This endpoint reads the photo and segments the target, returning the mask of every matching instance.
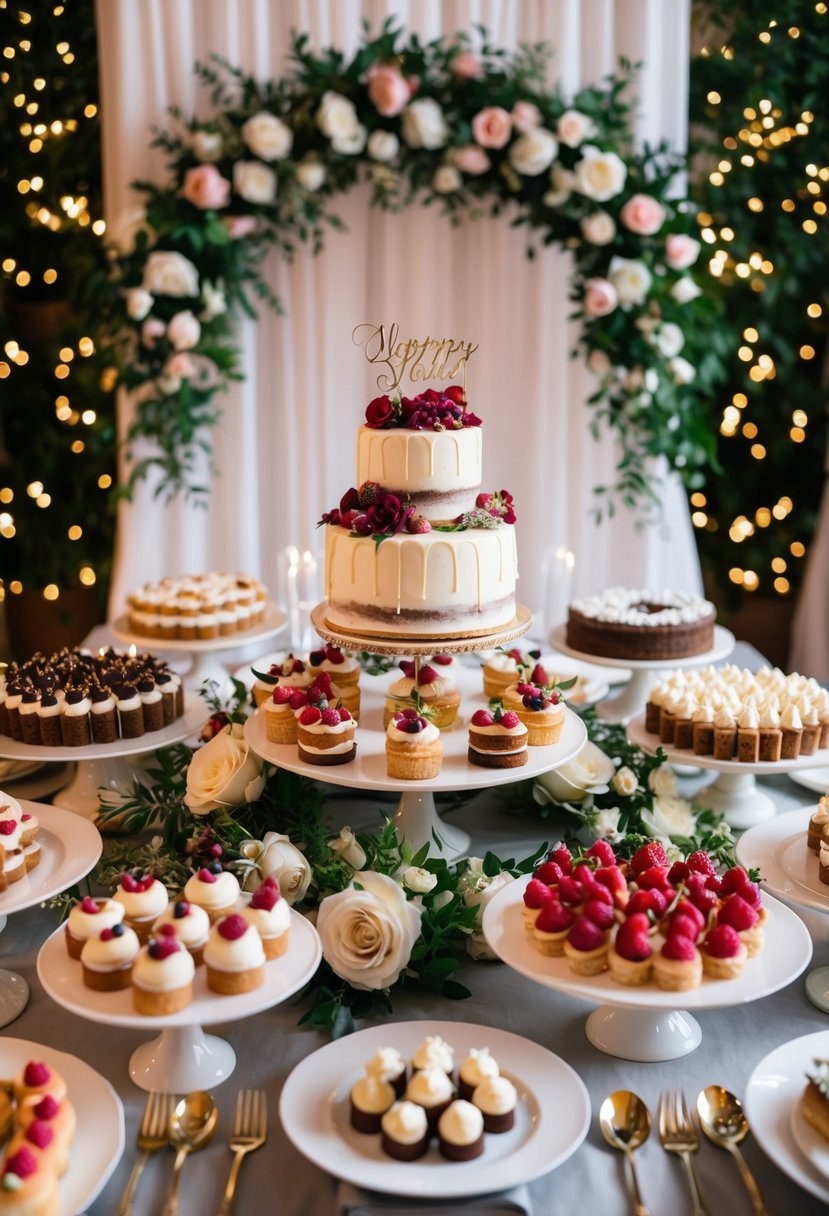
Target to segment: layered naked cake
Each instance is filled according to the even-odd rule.
[[[615,587],[574,602],[569,608],[566,637],[567,645],[575,650],[603,657],[637,660],[677,658],[704,653],[712,649],[716,612],[713,603],[684,592],[640,590]]]

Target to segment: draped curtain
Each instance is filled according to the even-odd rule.
[[[248,569],[277,591],[279,554],[289,544],[312,551],[321,543],[314,523],[354,480],[354,436],[366,402],[377,393],[371,369],[350,338],[357,323],[398,321],[402,334],[456,335],[480,344],[467,372],[471,405],[484,418],[484,487],[512,489],[519,512],[519,599],[555,624],[570,597],[614,583],[699,590],[702,583],[685,496],[673,476],[662,487],[663,522],[640,531],[627,511],[597,527],[592,515],[592,487],[611,481],[618,448],[610,435],[594,442],[585,403],[595,385],[588,371],[569,357],[577,332],[568,300],[569,256],[549,248],[526,260],[527,233],[490,218],[453,227],[432,208],[415,206],[396,216],[368,207],[368,190],[359,188],[336,201],[348,231],[329,234],[322,256],[301,252],[292,266],[272,255],[264,270],[288,312],[284,318],[263,311],[258,322],[239,321],[237,336],[246,380],[226,393],[214,451],[218,470],[207,509],[155,499],[152,484],[140,487],[133,502],[121,506],[111,608],[117,614],[129,589],[148,579],[202,569]],[[107,225],[110,236],[127,241],[141,207],[132,180],[164,177],[164,155],[150,147],[151,127],[168,124],[168,106],[207,116],[210,104],[194,77],[193,64],[218,53],[264,80],[282,73],[292,28],[308,32],[316,49],[331,44],[353,52],[365,18],[375,30],[388,15],[426,40],[483,23],[498,46],[545,40],[554,51],[551,72],[568,95],[614,71],[621,55],[643,65],[637,83],[636,139],[685,145],[687,120],[689,0],[409,0],[98,0]],[[123,401],[121,426],[129,419],[129,401]]]

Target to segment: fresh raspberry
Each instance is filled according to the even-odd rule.
[[[520,725],[520,719],[514,711],[508,711],[501,716],[501,725],[507,729],[512,730]]]
[[[728,898],[719,910],[717,923],[729,925],[739,932],[750,929],[757,921],[757,913],[740,895],[733,895]]]
[[[145,875],[142,877],[137,879],[137,886],[136,888],[139,893],[143,893],[147,891],[152,887],[156,880],[153,875]],[[218,846],[214,845],[211,849],[210,855],[215,856],[214,850]]]
[[[567,940],[574,949],[581,951],[590,951],[601,947],[605,941],[605,931],[598,927],[593,921],[582,915],[576,921],[567,935]]]
[[[321,710],[327,708],[329,698],[327,692],[318,685],[312,685],[307,691],[308,705],[317,707]]]
[[[695,920],[688,916],[674,912],[670,919],[668,929],[668,936],[680,936],[695,942],[700,934],[700,930]]]
[[[159,935],[166,938],[173,937],[177,934],[174,925],[168,922],[161,926],[158,930]]]
[[[720,888],[720,892],[723,897],[736,893],[741,886],[749,880],[748,872],[740,865],[730,868],[722,877]]]
[[[438,675],[434,668],[428,665],[425,665],[420,670],[418,680],[418,684],[421,686],[434,683],[438,679]]]
[[[523,899],[524,905],[530,909],[539,909],[545,905],[553,896],[552,888],[540,880],[534,878],[529,881],[524,892]]]
[[[59,1103],[52,1094],[47,1094],[34,1108],[34,1114],[40,1120],[48,1120],[54,1118],[59,1109]]]
[[[432,529],[431,523],[425,516],[416,514],[412,516],[407,520],[406,527],[407,532],[414,535],[430,533]]]
[[[746,880],[738,889],[734,894],[738,895],[755,910],[759,910],[762,901],[760,888],[758,884]]]
[[[550,678],[543,664],[537,663],[534,667],[530,676],[530,681],[534,684],[540,686],[547,686],[550,682]]]
[[[112,940],[114,936],[112,928],[108,927],[100,931],[99,938],[100,940],[106,942]]]
[[[564,875],[560,881],[558,886],[559,898],[563,904],[574,907],[580,905],[584,899],[584,894],[582,885],[575,880],[572,876]]]
[[[54,1136],[53,1128],[46,1122],[35,1119],[30,1124],[25,1133],[25,1138],[39,1149],[43,1150],[49,1145]]]
[[[217,929],[218,934],[228,941],[235,941],[242,937],[249,927],[246,921],[241,915],[233,913],[219,921]]]
[[[293,690],[289,687],[284,685],[276,685],[272,695],[272,700],[274,704],[279,705],[289,704],[293,695],[295,695]]]
[[[148,955],[157,961],[162,961],[181,950],[181,946],[174,932],[170,935],[160,936],[151,940],[148,945]],[[163,926],[164,929],[169,926]]]
[[[711,928],[705,939],[704,944],[706,950],[712,957],[725,959],[735,957],[740,951],[742,944],[738,932],[728,924],[717,924]]]
[[[38,1168],[37,1158],[34,1152],[27,1146],[23,1145],[13,1154],[6,1159],[3,1171],[4,1175],[16,1175],[19,1179],[24,1179],[36,1173]]]
[[[25,1086],[32,1088],[40,1087],[48,1083],[52,1075],[51,1071],[45,1062],[37,1061],[30,1061],[26,1066],[24,1071],[23,1078]]]
[[[599,929],[610,929],[615,922],[615,913],[612,904],[601,902],[598,900],[590,900],[585,905],[583,911],[583,915],[593,922]]]
[[[686,862],[679,860],[672,864],[668,877],[672,885],[676,886],[687,879],[691,872]]]
[[[558,884],[563,876],[563,871],[558,863],[548,860],[541,864],[534,872],[534,878],[543,883],[550,886],[554,886]]]
[[[698,850],[690,855],[686,860],[689,867],[692,871],[703,874],[707,877],[715,875],[716,871],[709,855],[704,850]]]
[[[272,877],[268,876],[252,895],[249,906],[254,909],[270,911],[280,899],[281,895],[278,883]]]
[[[637,884],[640,889],[649,889],[655,887],[661,890],[665,889],[670,885],[668,879],[668,871],[666,867],[658,865],[652,865],[652,866],[637,873],[636,880]]]
[[[217,881],[217,877],[211,870],[206,867],[202,867],[197,874],[200,881],[208,884],[213,884]]]
[[[132,894],[138,890],[138,885],[135,879],[131,873],[125,872],[121,877],[121,886],[124,891]]]
[[[564,843],[560,841],[547,855],[548,860],[556,862],[561,867],[563,874],[570,874],[572,869],[572,856],[570,851]]]
[[[694,941],[677,934],[668,938],[662,947],[661,954],[667,959],[690,962],[694,961],[697,953]]]
[[[291,692],[288,702],[291,710],[295,712],[304,708],[308,703],[308,698],[305,690],[296,690]]]
[[[624,959],[634,962],[639,962],[649,958],[652,952],[648,931],[650,922],[644,913],[638,913],[629,917],[618,929],[614,943],[615,950]]]
[[[11,836],[17,829],[17,822],[13,819],[8,818],[0,820],[0,835],[5,836]]]
[[[328,662],[337,666],[342,665],[345,661],[345,657],[341,649],[334,646],[330,645],[325,648],[325,656]]]
[[[305,726],[309,726],[319,722],[322,718],[322,711],[314,705],[308,705],[300,714],[298,719],[301,725]]]
[[[99,905],[96,900],[89,896],[85,896],[81,902],[80,906],[80,910],[87,914],[92,915],[99,913],[100,909]]]
[[[478,709],[472,716],[471,720],[471,725],[483,727],[493,725],[494,719],[492,713],[485,709]]]
[[[315,673],[314,686],[322,691],[330,697],[332,689],[332,679],[330,674],[325,671]]]
[[[450,666],[454,661],[453,656],[446,654],[437,654],[432,656],[430,661],[441,666]]]
[[[331,726],[336,726],[340,724],[340,713],[336,708],[330,707],[322,711],[321,720],[324,725]]]
[[[344,722],[346,721],[350,721],[352,716],[349,710],[344,706],[340,705],[338,709],[340,720]]]
[[[613,849],[607,841],[603,840],[598,840],[587,851],[586,856],[597,859],[601,867],[611,867],[616,865],[616,858]]]
[[[532,695],[536,690],[533,684],[523,682],[519,682],[516,686],[516,692],[523,697],[526,695]]]
[[[654,866],[668,868],[668,858],[662,845],[656,840],[640,847],[631,858],[631,867],[636,875]]]

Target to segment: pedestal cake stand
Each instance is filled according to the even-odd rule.
[[[102,838],[93,823],[78,819],[67,812],[55,807],[19,800],[23,811],[36,816],[41,826],[37,838],[41,851],[38,865],[17,882],[9,884],[4,892],[0,893],[0,932],[5,925],[8,915],[39,904],[58,894],[87,875],[99,860],[103,846]],[[29,989],[25,979],[12,972],[0,969],[0,1027],[8,1025],[23,1011],[28,1001]]]
[[[762,775],[773,776],[789,772],[799,768],[806,769],[827,762],[827,749],[819,751],[813,755],[775,762],[746,763],[735,760],[727,761],[708,756],[698,756],[690,749],[677,749],[660,743],[658,736],[645,731],[643,715],[628,722],[627,731],[630,741],[647,753],[654,754],[661,746],[671,764],[689,764],[719,773],[718,779],[695,794],[695,800],[702,806],[722,813],[730,825],[739,830],[750,828],[771,818],[776,814],[776,805],[773,799],[758,788],[755,777]]]
[[[157,654],[184,653],[191,655],[192,664],[185,677],[188,687],[196,692],[206,680],[216,681],[221,688],[228,679],[228,672],[217,655],[268,639],[279,633],[287,624],[287,616],[275,605],[268,600],[263,621],[249,629],[211,639],[162,639],[134,633],[130,630],[128,615],[122,615],[111,624],[112,633],[120,642],[133,645],[142,650],[148,649]]]
[[[445,823],[436,814],[434,793],[487,788],[522,780],[559,767],[581,751],[587,734],[581,719],[567,709],[562,736],[556,745],[528,748],[528,763],[520,768],[499,770],[474,766],[467,760],[468,740],[465,716],[441,734],[444,750],[441,772],[433,781],[413,781],[406,784],[386,775],[383,709],[392,677],[364,677],[361,683],[362,703],[355,761],[339,766],[318,766],[298,760],[296,745],[276,745],[267,740],[263,709],[247,719],[244,733],[254,751],[264,759],[306,777],[374,792],[393,792],[401,795],[394,819],[401,834],[415,851],[427,842],[437,842],[445,859],[452,860],[469,850],[469,835]],[[323,604],[312,612],[312,622],[322,638],[348,648],[395,656],[415,656],[415,662],[436,653],[467,653],[493,648],[522,635],[532,619],[524,609],[513,630],[474,639],[403,641],[351,636],[333,632],[324,622]],[[483,694],[481,671],[461,668],[455,680],[462,695],[461,710],[485,708],[490,700]]]
[[[482,920],[483,934],[495,953],[514,970],[540,984],[598,1005],[586,1020],[585,1032],[589,1041],[601,1051],[619,1058],[649,1062],[682,1058],[696,1048],[702,1040],[702,1029],[690,1012],[741,1005],[766,996],[788,985],[805,969],[812,957],[812,940],[804,924],[792,910],[764,893],[762,901],[767,912],[764,949],[757,957],[747,960],[743,973],[733,980],[703,979],[699,987],[681,994],[661,990],[653,984],[636,989],[615,984],[607,971],[589,978],[571,973],[565,958],[546,957],[536,950],[526,934],[522,915],[524,891],[529,877],[505,886],[486,906]],[[677,1009],[679,999],[685,1008]]]
[[[709,651],[695,655],[661,661],[650,659],[646,660],[618,659],[594,655],[574,649],[566,644],[566,625],[562,624],[555,628],[550,636],[550,644],[563,654],[573,658],[610,667],[629,669],[632,674],[630,680],[617,695],[601,701],[596,708],[597,715],[607,721],[624,723],[644,711],[649,691],[657,681],[657,671],[694,668],[721,661],[731,655],[735,642],[734,634],[720,626],[715,626],[713,646]],[[692,757],[690,763],[696,763],[696,759]]]
[[[134,1083],[142,1089],[176,1093],[212,1088],[228,1079],[236,1065],[235,1051],[224,1039],[204,1033],[202,1026],[238,1021],[279,1005],[303,987],[315,973],[321,958],[321,944],[315,929],[306,918],[292,911],[288,951],[280,958],[266,962],[264,984],[251,992],[237,995],[219,995],[208,990],[205,966],[196,967],[193,1001],[179,1013],[157,1017],[142,1016],[134,1011],[130,989],[106,993],[93,991],[83,984],[81,962],[69,958],[62,926],[46,940],[37,957],[37,974],[44,989],[55,1002],[71,1012],[94,1023],[134,1029],[160,1030],[158,1037],[138,1047],[130,1057],[129,1072]]]

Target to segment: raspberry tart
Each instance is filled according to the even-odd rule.
[[[476,710],[470,721],[468,755],[469,762],[481,767],[494,768],[516,768],[526,764],[528,757],[527,745],[528,729],[514,710],[503,711],[498,707],[492,712],[485,709]]]
[[[639,987],[649,982],[652,974],[653,960],[653,948],[650,940],[652,923],[645,912],[633,912],[619,927],[613,942],[608,951],[608,963],[611,979],[622,986],[631,987]]]
[[[564,953],[570,970],[579,975],[590,976],[599,974],[606,968],[609,945],[608,940],[609,936],[606,930],[601,928],[585,915],[579,915],[564,939]]]
[[[202,964],[204,947],[207,941],[210,925],[209,916],[203,908],[185,899],[171,900],[167,908],[156,921],[152,931],[157,935],[162,925],[171,924],[178,939],[191,955],[197,967]]]
[[[149,939],[154,923],[167,907],[169,897],[166,887],[154,876],[142,870],[123,872],[120,883],[113,896],[114,901],[124,906],[124,923],[135,931],[141,943],[145,944]]]
[[[558,693],[545,687],[526,683],[517,683],[508,687],[503,696],[503,706],[505,710],[515,712],[528,731],[527,742],[528,746],[548,746],[557,743],[562,733],[565,717],[565,706]]]
[[[356,723],[349,710],[343,705],[337,706],[326,704],[325,708],[310,704],[297,714],[297,739],[299,759],[309,764],[324,766],[340,765],[351,762],[356,756],[357,745],[355,739]]]
[[[387,728],[385,747],[387,775],[392,778],[407,780],[425,780],[435,778],[440,772],[443,749],[438,728],[412,708],[395,713]]]
[[[539,952],[550,957],[563,957],[566,937],[576,922],[576,912],[570,907],[564,906],[557,897],[553,897],[539,910],[531,931],[532,940]]]
[[[694,941],[689,937],[677,932],[668,936],[660,951],[654,955],[653,966],[654,978],[659,988],[668,991],[687,991],[697,988],[701,982],[703,971],[702,959]]]
[[[269,875],[253,893],[248,905],[241,908],[241,914],[249,924],[255,927],[261,939],[266,958],[270,960],[283,956],[288,949],[290,929],[290,909],[286,900],[281,897],[278,881]]]

